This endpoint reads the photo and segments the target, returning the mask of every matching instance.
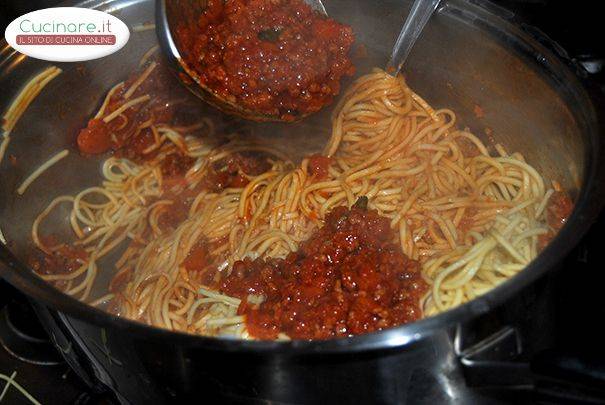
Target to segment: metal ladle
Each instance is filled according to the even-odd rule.
[[[279,116],[265,114],[245,108],[237,103],[235,97],[222,97],[203,84],[195,71],[186,62],[172,34],[171,28],[176,27],[178,22],[189,24],[195,24],[199,15],[207,5],[207,0],[156,0],[156,29],[160,45],[171,64],[176,68],[181,80],[186,87],[201,99],[226,113],[231,114],[247,119],[257,121],[283,121]],[[387,69],[392,75],[397,75],[401,69],[408,55],[430,17],[439,4],[440,0],[415,0],[396,42]],[[314,9],[327,16],[325,8],[320,0],[303,0]]]
[[[391,58],[387,66],[387,71],[395,76],[399,73],[412,48],[419,37],[431,16],[439,5],[440,0],[415,0],[397,39],[392,51]]]

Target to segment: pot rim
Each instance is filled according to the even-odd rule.
[[[113,315],[84,303],[59,291],[34,274],[26,265],[15,258],[5,245],[0,244],[0,276],[27,295],[51,308],[84,321],[92,323],[104,328],[116,328],[130,332],[134,338],[153,339],[165,339],[175,344],[236,352],[270,352],[277,351],[290,354],[313,353],[337,353],[404,348],[438,331],[489,311],[549,271],[568,254],[586,232],[601,210],[605,196],[605,190],[599,187],[599,181],[605,180],[605,169],[598,162],[604,147],[598,135],[605,136],[605,118],[597,118],[596,111],[605,111],[602,93],[587,79],[577,77],[585,71],[568,58],[558,45],[543,35],[538,39],[526,32],[510,12],[483,0],[451,0],[441,7],[439,11],[453,13],[457,18],[470,19],[484,29],[489,29],[491,34],[505,38],[508,45],[515,46],[522,55],[533,57],[539,55],[538,63],[555,73],[551,78],[578,99],[577,105],[593,105],[591,111],[581,110],[592,129],[588,135],[584,153],[585,158],[584,179],[572,214],[563,228],[545,249],[523,270],[497,287],[467,303],[437,315],[408,324],[385,330],[347,338],[309,341],[300,340],[286,341],[251,341],[234,338],[201,336],[163,329]],[[112,9],[123,0],[88,0],[81,2],[71,0],[60,5],[86,7],[104,10]],[[4,51],[9,47],[5,41],[0,43],[0,54],[7,55]]]

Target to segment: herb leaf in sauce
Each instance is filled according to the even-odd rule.
[[[360,196],[357,200],[353,205],[352,208],[358,208],[363,210],[367,210],[368,202],[368,197],[366,196]]]
[[[258,33],[258,37],[260,40],[274,43],[277,42],[282,31],[282,28],[272,28],[274,29],[269,29],[261,31]]]

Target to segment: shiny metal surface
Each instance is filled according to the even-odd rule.
[[[471,322],[443,328],[427,337],[396,347],[358,352],[350,350],[337,353],[324,353],[312,350],[296,351],[280,348],[268,351],[240,351],[233,348],[209,349],[191,342],[183,342],[173,339],[153,339],[126,329],[98,326],[37,304],[37,312],[70,363],[86,380],[95,381],[99,390],[111,390],[122,403],[142,404],[198,402],[240,404],[314,404],[318,403],[433,404],[490,404],[509,403],[510,393],[472,388],[467,381],[467,367],[461,366],[460,357],[479,340],[503,327],[532,332],[523,336],[523,350],[540,349],[551,342],[543,340],[542,330],[553,327],[543,296],[549,290],[542,285],[525,291],[503,307]],[[512,383],[521,391],[528,388],[525,376],[520,373]],[[506,352],[499,355],[499,361],[518,361],[518,356]],[[504,376],[491,373],[491,377],[506,386]],[[394,335],[390,343],[398,345],[403,343],[402,337]]]
[[[33,275],[24,265],[33,218],[55,196],[76,191],[99,180],[100,159],[86,159],[74,153],[49,171],[20,198],[14,191],[31,171],[59,149],[74,147],[75,135],[99,105],[106,91],[136,68],[139,58],[157,42],[153,31],[133,33],[128,45],[115,55],[82,64],[60,64],[64,72],[38,96],[16,127],[6,156],[15,155],[16,165],[5,159],[0,167],[0,226],[10,243],[8,248],[0,246],[0,276],[34,298],[41,315],[67,357],[90,381],[98,380],[102,389],[110,388],[125,403],[193,398],[228,399],[244,403],[374,400],[378,402],[485,402],[485,398],[467,387],[458,359],[460,342],[469,347],[481,336],[473,324],[489,316],[495,328],[522,322],[546,329],[547,314],[538,312],[537,297],[545,293],[543,278],[579,239],[602,204],[602,169],[597,163],[602,149],[599,139],[604,121],[581,81],[560,56],[509,22],[509,16],[483,2],[451,0],[431,19],[403,69],[411,86],[436,107],[449,107],[457,112],[460,124],[487,138],[486,131],[510,150],[518,150],[548,178],[558,180],[574,197],[577,207],[568,224],[546,250],[520,274],[484,296],[444,314],[400,327],[355,338],[318,342],[250,342],[201,337],[169,332],[112,316],[67,297]],[[359,75],[376,66],[385,66],[407,8],[399,0],[363,1],[332,0],[324,2],[330,16],[353,25],[358,41],[368,49],[367,57],[355,61]],[[246,123],[248,133],[262,142],[276,143],[295,158],[321,149],[329,134],[329,109],[293,125]],[[22,57],[5,46],[0,50],[0,84],[5,91],[0,100],[0,111],[8,105],[25,81],[45,67],[47,63]],[[152,0],[93,0],[79,4],[114,13],[131,26],[155,19]],[[227,128],[243,123],[218,115],[210,107],[207,112]],[[103,293],[112,274],[105,268],[94,293]],[[480,118],[474,113],[477,104],[485,112]],[[528,344],[539,344],[527,336]]]
[[[414,45],[422,33],[428,21],[438,7],[440,0],[414,0],[409,13],[398,36],[393,49],[390,60],[387,66],[387,70],[395,76],[397,76],[401,70]]]

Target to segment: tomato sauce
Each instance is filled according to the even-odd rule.
[[[203,285],[213,285],[220,274],[216,272],[217,265],[226,259],[225,253],[213,254],[213,252],[228,243],[228,237],[223,237],[211,242],[204,238],[199,239],[188,252],[186,257],[180,265],[186,270],[189,278],[194,279]]]
[[[162,161],[160,167],[161,171],[164,176],[171,177],[176,177],[183,176],[189,169],[195,161],[194,159],[179,152],[180,153],[171,153],[166,156]]]
[[[459,229],[464,233],[465,233],[472,229],[473,226],[475,221],[475,215],[480,211],[477,209],[472,207],[466,209],[459,223],[458,228]]]
[[[309,157],[308,163],[308,167],[309,173],[313,179],[318,180],[325,180],[328,176],[329,170],[332,160],[332,158],[316,154]]]
[[[187,219],[190,207],[193,201],[193,197],[183,196],[181,198],[172,200],[172,204],[168,205],[164,205],[160,215],[159,216],[157,222],[158,226],[163,233],[167,233],[168,231],[175,230],[178,226],[180,224]]]
[[[175,36],[187,64],[196,72],[200,82],[224,99],[233,100],[248,109],[265,114],[279,116],[285,120],[294,120],[297,116],[315,112],[331,102],[340,89],[340,78],[354,74],[354,68],[348,55],[354,40],[352,29],[318,13],[301,0],[209,0],[206,8],[197,19],[192,16],[180,19],[182,23],[176,27]]]
[[[105,108],[103,117],[89,120],[86,127],[79,132],[77,138],[77,145],[80,152],[86,155],[92,155],[113,152],[120,156],[139,162],[147,161],[155,157],[155,153],[148,150],[155,142],[154,134],[148,125],[151,121],[156,127],[164,124],[174,126],[191,124],[192,119],[200,115],[199,104],[183,103],[183,89],[174,79],[163,63],[158,62],[152,72],[136,89],[127,99],[126,93],[140,76],[141,72],[132,75],[125,81],[124,85],[113,94]],[[168,156],[166,160],[162,165],[162,170],[165,175],[182,175],[195,162],[181,153],[176,153]],[[105,122],[103,118],[115,111],[126,103],[144,95],[149,95],[149,100],[131,106],[109,122]]]
[[[83,248],[67,244],[59,243],[57,238],[53,236],[41,237],[43,245],[50,246],[58,246],[52,253],[46,253],[40,250],[36,250],[36,254],[32,254],[28,259],[28,263],[31,269],[38,274],[45,275],[54,275],[69,274],[78,270],[86,261],[88,257],[88,253]],[[63,280],[51,283],[58,288],[62,288],[65,283]]]
[[[141,84],[127,100],[125,94],[140,76],[139,72],[133,74],[125,81],[124,85],[113,94],[104,110],[104,117],[116,110],[129,101],[148,94],[151,96],[149,102],[142,102],[127,109],[119,116],[108,122],[103,121],[102,117],[89,120],[87,127],[81,130],[77,138],[77,142],[80,152],[87,154],[99,154],[125,147],[134,138],[140,136],[147,137],[147,133],[136,133],[139,126],[153,117],[156,123],[168,123],[172,116],[171,108],[165,106],[166,99],[163,95],[164,91],[162,84],[165,80],[166,73],[161,65],[158,65],[146,80]],[[160,121],[159,118],[166,118]]]
[[[300,246],[299,250],[290,254],[284,259],[245,259],[234,264],[231,274],[222,281],[219,287],[222,292],[243,299],[238,312],[246,316],[247,329],[252,336],[262,339],[275,339],[280,332],[297,339],[324,339],[356,335],[391,327],[416,320],[421,317],[420,298],[427,290],[427,286],[421,276],[419,263],[406,257],[394,242],[395,234],[390,228],[388,219],[379,216],[376,211],[369,211],[360,203],[350,209],[343,207],[336,208],[326,218],[325,225]],[[263,296],[265,300],[259,304],[248,303],[248,295]]]
[[[249,182],[248,176],[257,176],[269,170],[272,166],[262,154],[242,152],[233,154],[212,164],[202,181],[192,188],[188,188],[183,176],[195,160],[180,153],[170,153],[161,163],[161,169],[164,176],[162,195],[156,200],[169,201],[173,203],[164,205],[157,221],[158,226],[163,233],[177,228],[187,218],[192,203],[203,189],[218,192],[226,188],[240,188],[246,186]],[[172,189],[177,185],[176,192]]]
[[[573,203],[567,194],[559,191],[554,193],[551,197],[548,205],[546,209],[546,218],[549,226],[557,233],[565,224],[573,209]]]
[[[133,274],[132,267],[127,269],[119,272],[111,279],[109,286],[109,291],[113,293],[117,293],[121,292],[132,278]]]
[[[207,242],[203,239],[195,244],[189,252],[187,256],[182,265],[187,271],[200,271],[210,264],[212,262],[209,251]]]
[[[269,170],[272,166],[262,154],[254,153],[247,153],[235,153],[220,161],[213,164],[209,169],[208,173],[202,181],[204,186],[209,190],[217,192],[227,188],[238,188],[245,187],[249,182],[248,176],[257,176]]]
[[[71,245],[61,245],[58,249],[50,254],[42,253],[41,251],[39,257],[31,258],[29,264],[34,271],[39,274],[53,275],[56,274],[68,274],[73,272],[80,268],[81,265],[84,264],[88,257],[87,252]]]
[[[550,229],[548,233],[540,235],[538,243],[539,249],[543,249],[555,236],[567,221],[573,210],[574,205],[567,193],[560,191],[556,191],[551,197],[545,210],[546,221]]]

